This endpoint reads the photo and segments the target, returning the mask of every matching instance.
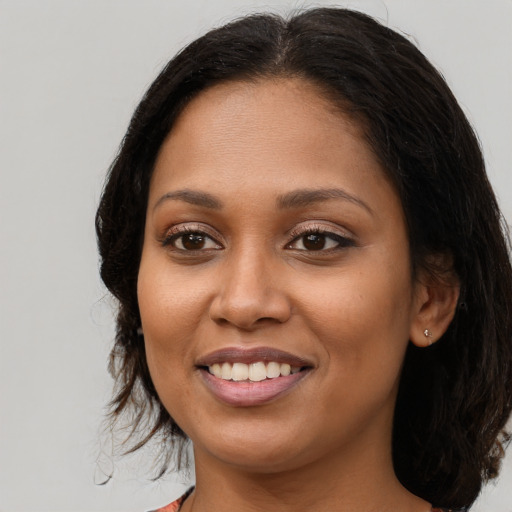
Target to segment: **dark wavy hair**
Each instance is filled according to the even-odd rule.
[[[396,474],[406,489],[436,505],[452,508],[469,507],[477,497],[483,483],[497,475],[506,440],[504,428],[512,407],[512,279],[507,230],[486,175],[478,139],[442,76],[410,41],[364,14],[334,7],[307,10],[286,20],[276,15],[251,15],[213,30],[190,44],[168,63],[144,96],[134,114],[118,154],[109,172],[95,221],[101,262],[101,278],[118,302],[117,330],[110,368],[117,385],[109,416],[114,421],[127,412],[131,428],[128,451],[135,451],[153,437],[163,436],[163,472],[171,459],[171,452],[182,449],[186,436],[163,407],[151,381],[145,355],[136,290],[150,180],[158,150],[185,105],[203,90],[224,81],[255,81],[276,77],[296,77],[316,84],[328,100],[361,123],[369,143],[398,191],[407,220],[413,268],[425,268],[441,279],[443,269],[433,267],[431,255],[448,255],[462,290],[453,321],[444,336],[433,346],[422,350],[409,344],[396,405],[393,438],[393,457]]]

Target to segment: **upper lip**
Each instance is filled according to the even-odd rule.
[[[313,367],[312,362],[307,359],[295,355],[278,349],[267,347],[246,348],[234,347],[230,347],[217,350],[200,357],[196,362],[196,366],[210,366],[226,362],[233,363],[238,362],[248,364],[262,361],[265,362],[271,362],[286,363],[294,367]]]

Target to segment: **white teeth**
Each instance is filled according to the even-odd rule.
[[[258,382],[263,380],[276,378],[282,376],[286,376],[300,372],[301,367],[292,367],[286,363],[281,364],[276,362],[270,362],[266,364],[263,362],[256,362],[249,365],[237,362],[232,364],[226,362],[222,364],[216,363],[209,367],[208,370],[211,374],[218,378],[225,380]]]
[[[221,365],[216,363],[210,367],[210,373],[212,373],[215,377],[220,378],[222,378],[222,369]]]
[[[223,363],[221,369],[221,378],[227,380],[231,380],[231,376],[232,370],[231,364],[226,362],[227,363]]]
[[[267,369],[266,374],[267,378],[276,378],[280,376],[280,364],[276,362],[269,362],[267,366]]]
[[[291,366],[288,364],[281,364],[280,367],[280,372],[282,376],[286,376],[290,375],[291,371]]]
[[[235,381],[240,381],[247,380],[249,377],[249,368],[247,364],[241,363],[234,363],[232,367],[231,375],[231,379]]]
[[[264,363],[262,362],[256,362],[258,363],[254,363],[249,366],[249,380],[254,381],[256,382],[261,381],[266,379],[266,368]]]

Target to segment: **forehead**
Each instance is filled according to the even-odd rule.
[[[202,92],[188,104],[178,118],[159,152],[152,182],[159,182],[162,175],[166,175],[166,180],[184,178],[193,182],[195,175],[199,181],[228,178],[242,181],[253,171],[258,172],[262,178],[296,175],[299,170],[308,170],[313,182],[320,178],[318,171],[322,169],[337,169],[342,158],[344,167],[353,167],[362,177],[370,172],[383,175],[383,171],[367,142],[361,125],[342,111],[328,99],[320,88],[305,80],[295,78],[291,79],[270,79],[253,82],[230,82],[217,85]]]
[[[359,124],[353,120],[341,109],[342,99],[338,102],[333,102],[334,94],[328,94],[320,87],[308,80],[297,77],[273,77],[254,80],[227,81],[212,86],[201,92],[187,104],[175,123],[171,132],[181,129],[184,122],[189,124],[193,121],[191,117],[201,117],[200,122],[204,121],[211,111],[215,112],[221,122],[237,120],[235,127],[239,130],[252,127],[253,123],[268,122],[270,114],[275,114],[277,106],[286,106],[286,116],[278,116],[283,124],[294,118],[306,116],[323,124],[330,124],[338,126],[342,123],[346,129],[350,129],[354,135],[360,135]],[[274,124],[278,119],[272,119]],[[200,113],[205,113],[203,118]]]

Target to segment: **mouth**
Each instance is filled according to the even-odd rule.
[[[203,381],[216,398],[225,403],[235,406],[244,407],[260,405],[273,401],[284,394],[291,391],[313,368],[313,364],[307,360],[285,352],[269,348],[249,349],[239,349],[238,348],[217,351],[199,360],[197,366]]]
[[[263,361],[259,361],[254,363],[248,364],[237,362],[233,363],[225,362],[221,364],[217,363],[207,367],[203,367],[211,374],[220,379],[238,382],[242,381],[259,382],[269,379],[273,379],[287,376],[298,373],[302,370],[306,370],[306,367],[291,366],[290,364],[273,361],[267,363]]]

